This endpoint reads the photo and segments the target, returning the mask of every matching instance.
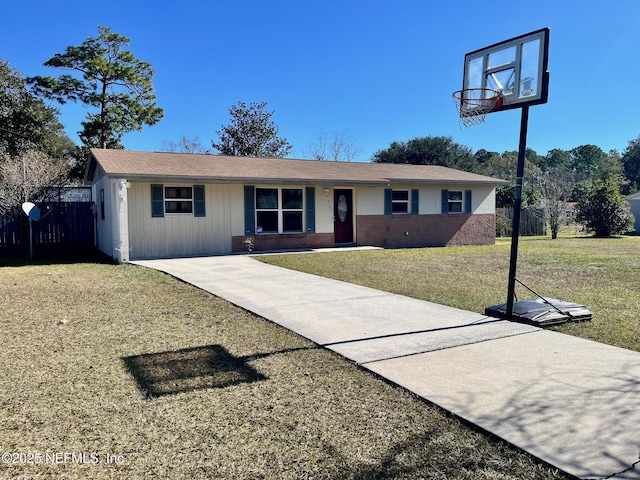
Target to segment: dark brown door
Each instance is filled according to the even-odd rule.
[[[334,189],[334,222],[335,242],[336,244],[353,243],[353,219],[352,190],[348,189]]]

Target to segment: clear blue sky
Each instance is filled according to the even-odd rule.
[[[59,70],[41,66],[51,56],[96,35],[99,24],[131,39],[130,49],[137,58],[151,63],[155,71],[154,83],[158,104],[166,113],[158,125],[124,136],[123,143],[128,150],[160,150],[162,142],[197,136],[207,147],[217,136],[214,132],[230,122],[228,108],[238,102],[266,101],[281,135],[295,146],[291,156],[303,158],[307,148],[321,132],[348,131],[357,147],[362,149],[361,161],[368,161],[375,151],[389,147],[390,142],[430,135],[452,136],[456,142],[473,148],[500,152],[518,149],[520,109],[489,115],[485,124],[470,128],[461,127],[450,95],[461,87],[464,53],[544,27],[550,27],[550,84],[549,103],[530,108],[528,146],[543,155],[553,148],[569,149],[585,144],[624,151],[629,141],[640,136],[640,60],[640,4],[637,0],[579,1],[546,0],[523,2],[513,0],[433,2],[418,0],[293,0],[179,1],[115,0],[104,2],[32,0],[21,2],[3,0],[0,18],[0,56],[26,76],[61,74]],[[61,119],[74,141],[85,111],[76,105],[61,105]]]

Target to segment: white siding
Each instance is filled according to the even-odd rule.
[[[316,226],[316,233],[334,233],[334,196],[333,189],[325,187],[315,187],[315,204]],[[325,189],[328,191],[325,194]]]
[[[384,193],[385,187],[360,187],[355,192],[355,196],[357,199],[357,206],[356,215],[380,215],[384,214]]]
[[[384,188],[390,188],[400,190],[419,190],[419,214],[441,214],[441,193],[442,189],[463,191],[472,190],[472,214],[495,214],[495,186],[487,185],[441,184],[420,185],[412,184],[393,184],[385,187],[370,187],[357,189],[357,215],[384,215]]]
[[[231,232],[231,236],[243,236],[245,233],[244,210],[244,185],[229,185],[230,193],[230,204]]]
[[[195,217],[191,215],[167,215],[157,218],[151,217],[151,184],[161,182],[132,182],[128,191],[129,217],[129,259],[156,258],[223,254],[231,252],[232,220],[234,215],[242,217],[242,203],[241,186],[225,184],[205,184],[205,217]],[[193,186],[193,184],[181,183],[165,183],[172,186]]]
[[[495,214],[495,186],[473,186],[472,207],[473,213],[482,214]]]

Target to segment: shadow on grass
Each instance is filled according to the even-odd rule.
[[[562,480],[577,479],[570,475],[487,432],[480,431],[502,447],[489,445],[485,447],[477,448],[444,439],[450,433],[433,427],[423,433],[412,435],[405,440],[393,444],[373,463],[369,462],[347,467],[335,475],[327,478],[336,479],[414,479],[432,478],[518,478],[519,474],[535,468],[526,466],[527,459],[538,466],[538,474],[526,478],[540,478]],[[341,464],[346,466],[351,464],[351,459],[345,457],[335,448],[328,444],[323,447],[326,454],[339,459]],[[499,461],[503,454],[492,456],[497,448],[504,449],[504,461]],[[522,457],[514,459],[507,454],[516,452]],[[469,425],[470,429],[475,430],[474,425]],[[475,475],[481,471],[484,475]]]
[[[310,348],[298,348],[275,352],[257,354],[244,357],[236,357],[232,355],[223,347],[219,345],[209,345],[172,351],[123,357],[122,360],[128,370],[137,382],[146,398],[150,398],[204,389],[223,388],[243,383],[251,383],[268,379],[251,366],[247,362],[275,354],[284,353],[300,350],[306,350]]]
[[[223,347],[219,345],[210,345],[173,351],[132,356],[122,358],[126,367],[135,379],[146,397],[150,398],[204,389],[217,388],[222,388],[242,383],[250,383],[267,379],[248,364],[245,359],[233,356]]]
[[[40,251],[35,253],[33,259],[29,258],[29,253],[4,254],[0,252],[0,267],[44,266],[45,265],[57,265],[83,263],[114,264],[114,260],[96,249],[79,248],[75,249],[51,249],[48,251]]]

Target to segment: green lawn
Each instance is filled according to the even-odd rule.
[[[480,479],[539,479],[566,478],[523,453],[469,427],[427,403],[294,334],[167,275],[135,266],[80,263],[0,267],[0,454],[0,478],[136,479],[149,478],[194,479],[377,479],[381,478]],[[374,269],[382,276],[384,265],[407,265],[407,274],[401,283],[423,285],[425,262],[459,261],[461,249],[374,252],[370,255],[298,256],[298,262],[332,259],[334,271],[348,265]],[[449,276],[440,272],[432,283],[442,285]],[[483,249],[470,249],[464,254],[481,258]],[[502,256],[504,246],[483,251]],[[279,258],[291,262],[295,257]]]
[[[586,304],[593,313],[593,321],[554,327],[559,331],[640,352],[640,236],[604,239],[581,237],[562,237],[555,239],[536,237],[520,237],[517,278],[540,295]],[[476,312],[484,312],[485,307],[505,302],[510,254],[510,240],[500,239],[493,246],[386,250],[263,256],[257,257],[264,262],[346,281]],[[521,287],[517,287],[518,299],[526,299],[536,297]]]

